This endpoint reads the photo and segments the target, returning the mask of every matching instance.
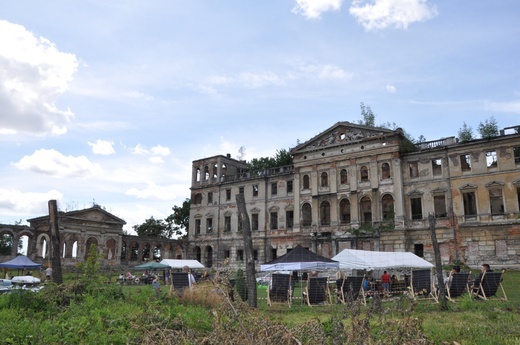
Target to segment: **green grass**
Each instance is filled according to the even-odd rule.
[[[503,283],[509,302],[495,301],[470,300],[467,296],[460,297],[456,303],[449,303],[449,311],[440,311],[440,305],[430,300],[421,300],[415,304],[405,298],[377,303],[372,300],[365,306],[359,305],[351,306],[338,304],[309,307],[296,298],[290,308],[285,304],[276,304],[270,307],[266,303],[266,287],[258,287],[258,306],[255,311],[239,303],[230,308],[228,303],[214,301],[205,305],[175,296],[169,296],[165,287],[160,294],[156,294],[151,285],[129,286],[117,285],[115,274],[103,276],[101,285],[88,288],[82,285],[81,275],[64,272],[64,284],[61,288],[51,283],[40,293],[0,294],[0,344],[151,344],[155,343],[186,344],[197,344],[203,341],[209,344],[248,343],[276,344],[293,344],[288,334],[300,340],[303,344],[362,343],[369,340],[373,344],[406,343],[445,344],[520,344],[520,272],[507,271]],[[226,287],[210,284],[199,297],[207,300],[216,292]],[[302,296],[298,284],[294,295]]]

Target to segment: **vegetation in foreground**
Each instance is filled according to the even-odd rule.
[[[439,305],[430,301],[415,301],[407,298],[391,299],[387,301],[371,300],[366,306],[356,302],[308,308],[297,299],[289,309],[286,303],[267,307],[265,300],[260,299],[258,308],[253,310],[241,301],[240,294],[232,292],[228,277],[235,273],[224,270],[218,273],[215,279],[201,283],[194,289],[178,294],[163,286],[161,291],[155,291],[151,285],[122,286],[114,282],[106,283],[106,279],[98,274],[99,268],[91,257],[82,268],[82,274],[75,279],[60,286],[50,283],[39,293],[20,291],[0,295],[0,344],[237,344],[241,343],[268,344],[514,344],[520,343],[520,297],[515,288],[520,281],[520,272],[507,272],[505,286],[510,302],[492,301],[473,301],[466,297],[461,298],[457,304],[450,303],[450,311],[440,311]],[[259,298],[265,297],[265,289],[259,289]]]

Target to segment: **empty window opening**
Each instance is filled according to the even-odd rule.
[[[503,214],[504,212],[504,202],[502,194],[502,189],[490,189],[489,192],[490,202],[491,214]]]
[[[225,216],[224,229],[225,232],[230,232],[231,230],[231,216]]]
[[[385,194],[382,198],[382,202],[383,220],[388,221],[393,220],[395,216],[394,209],[394,200],[392,196],[388,194]]]
[[[286,228],[288,229],[292,229],[294,224],[294,212],[295,211],[290,210],[286,211]]]
[[[347,199],[342,199],[340,203],[340,205],[341,223],[346,224],[352,223],[351,222],[351,205],[349,200]]]
[[[324,171],[321,175],[321,187],[328,187],[328,174],[325,172]]]
[[[369,172],[367,167],[366,166],[362,166],[360,169],[360,175],[361,181],[369,181]]]
[[[487,151],[486,154],[486,163],[488,168],[496,168],[497,166],[497,152],[495,151]]]
[[[442,160],[440,159],[436,159],[432,160],[432,172],[434,176],[437,176],[442,175]]]
[[[340,184],[343,185],[347,185],[348,183],[348,173],[346,169],[342,169],[340,172]]]
[[[387,163],[383,163],[381,166],[381,173],[382,179],[389,179],[391,177],[390,172],[390,165]]]
[[[447,217],[447,211],[446,206],[445,195],[435,195],[434,198],[434,207],[435,217],[440,218]]]
[[[422,208],[422,204],[421,199],[420,197],[410,198],[411,203],[411,207],[412,219],[417,220],[423,219]]]
[[[287,193],[293,193],[293,180],[289,180],[288,182],[287,180]]]
[[[275,183],[271,183],[271,195],[277,195],[277,182],[273,182]]]
[[[323,201],[320,206],[320,211],[321,225],[330,225],[331,221],[330,214],[330,203],[327,201]]]
[[[422,258],[423,256],[424,258],[424,245],[420,243],[418,244],[414,244],[414,254]]]
[[[371,199],[366,196],[361,199],[360,203],[360,207],[362,218],[362,222],[370,224],[372,221],[371,203]]]
[[[212,218],[208,218],[206,221],[206,233],[212,233]]]
[[[197,235],[201,233],[201,219],[196,219],[195,222],[195,234],[197,234]]]
[[[303,178],[303,189],[310,189],[310,179],[309,175],[304,175]]]
[[[212,192],[208,192],[208,204],[212,204],[213,202],[213,194]]]
[[[253,213],[251,218],[252,224],[252,230],[255,231],[259,230],[259,217],[258,213]]]
[[[466,216],[473,216],[477,215],[476,201],[475,192],[466,192],[464,193],[463,194],[464,214]]]
[[[276,212],[271,212],[270,215],[270,228],[271,230],[275,230],[278,229],[278,213]]]
[[[257,197],[258,195],[258,185],[253,185],[252,187],[253,197]]]
[[[471,159],[469,154],[465,154],[460,156],[461,170],[464,171],[471,171]]]
[[[418,162],[410,162],[409,165],[409,170],[410,176],[411,178],[415,178],[419,177]]]
[[[312,208],[310,204],[308,203],[306,203],[302,205],[302,225],[305,226],[311,226],[312,222]]]
[[[230,201],[231,199],[231,189],[226,189],[226,201]]]

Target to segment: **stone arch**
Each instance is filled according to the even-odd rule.
[[[36,245],[37,257],[46,259],[49,255],[50,249],[50,238],[48,234],[44,233],[42,233],[37,237],[36,241]]]
[[[96,250],[98,250],[99,244],[99,242],[97,238],[95,237],[89,237],[86,242],[85,249],[85,261],[87,260],[89,255],[91,246],[95,246],[96,248]]]
[[[323,225],[330,225],[331,223],[331,209],[330,202],[326,200],[325,200],[321,202],[320,207],[320,224]]]
[[[111,238],[110,238],[105,242],[104,251],[104,259],[109,260],[115,260],[116,258],[116,246],[117,242],[115,239]]]
[[[311,204],[306,202],[302,204],[302,226],[307,227],[312,225],[312,206],[310,205]]]

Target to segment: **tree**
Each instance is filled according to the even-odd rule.
[[[492,116],[489,120],[487,119],[486,118],[485,123],[480,122],[478,129],[482,139],[488,139],[493,137],[497,137],[499,135],[498,124],[494,117]]]
[[[361,112],[362,117],[363,115],[363,121],[359,120],[359,124],[373,127],[375,126],[375,115],[371,109],[370,106],[366,106],[362,101],[360,104]]]
[[[461,127],[458,132],[458,137],[459,141],[463,143],[468,141],[473,140],[473,131],[471,127],[469,126],[464,122],[463,123],[462,129]]]
[[[171,238],[168,233],[167,228],[167,224],[161,219],[156,219],[155,220],[153,216],[148,219],[141,225],[134,225],[133,229],[135,230],[138,236],[145,237],[153,237],[157,238],[160,237]]]
[[[291,150],[281,149],[276,152],[275,157],[262,157],[258,159],[256,157],[247,163],[250,173],[258,173],[262,171],[267,169],[289,165],[293,165],[293,159],[289,151]]]
[[[181,238],[187,236],[187,229],[189,229],[190,203],[190,199],[186,198],[181,207],[175,205],[172,209],[173,213],[165,219],[167,225],[168,239],[173,235],[181,236]]]
[[[6,256],[11,255],[13,242],[12,239],[12,235],[8,234],[3,234],[0,238],[0,255]]]

